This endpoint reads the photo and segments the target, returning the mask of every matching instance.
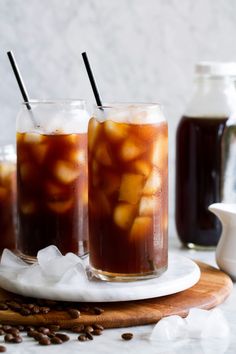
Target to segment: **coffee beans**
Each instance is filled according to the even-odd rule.
[[[43,337],[39,342],[40,345],[50,345],[51,344],[51,340],[47,337]]]
[[[60,338],[63,342],[65,342],[69,341],[70,337],[67,335],[63,333],[56,333],[56,337]]]
[[[93,335],[98,336],[102,334],[102,330],[98,329],[96,329],[93,331]]]
[[[70,316],[72,319],[76,319],[80,317],[80,311],[76,309],[71,308],[71,309],[68,310],[68,312]]]
[[[131,333],[124,333],[121,335],[122,339],[123,339],[127,341],[132,339],[133,338],[133,334]]]
[[[51,338],[51,343],[54,344],[62,344],[63,342],[59,337],[55,336],[56,337]]]
[[[87,339],[86,335],[82,334],[78,336],[78,340],[81,341],[86,341]]]
[[[6,352],[6,350],[7,350],[5,346],[1,345],[0,346],[0,352]]]
[[[93,310],[96,315],[99,315],[103,313],[105,311],[103,309],[98,307],[94,307]]]

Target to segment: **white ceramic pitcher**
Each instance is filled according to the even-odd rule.
[[[220,220],[222,224],[222,233],[218,244],[216,250],[216,260],[218,267],[229,275],[230,275],[233,280],[236,281],[236,204],[220,203],[216,203],[209,206],[209,210],[215,214]]]

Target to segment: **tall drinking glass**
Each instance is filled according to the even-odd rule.
[[[159,105],[155,104],[114,104],[96,108],[93,117],[89,122],[88,135],[89,196],[89,224],[90,264],[96,276],[104,280],[117,281],[135,280],[156,277],[167,269],[167,239],[168,217],[168,135],[167,124]]]
[[[17,178],[18,200],[18,236],[17,245],[22,258],[29,262],[34,261],[38,251],[43,248],[52,244],[56,245],[63,254],[70,252],[83,256],[88,252],[87,211],[88,196],[87,185],[87,136],[88,114],[85,107],[85,102],[81,100],[66,100],[62,101],[30,101],[31,110],[27,109],[26,103],[23,104],[17,120]]]

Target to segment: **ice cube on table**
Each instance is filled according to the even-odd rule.
[[[74,267],[78,264],[83,264],[82,260],[77,256],[69,253],[63,256],[56,246],[51,246],[39,251],[37,257],[39,265],[45,277],[51,280],[55,281],[59,281],[64,275],[68,270]]]
[[[28,267],[28,264],[24,262],[21,258],[17,257],[14,253],[7,249],[4,249],[1,258],[1,266],[5,266],[6,267],[18,269],[21,268]]]
[[[188,334],[190,338],[210,338],[214,337],[219,338],[223,338],[229,336],[230,330],[227,322],[222,313],[219,309],[207,310],[200,309],[194,308],[190,310],[186,320],[188,328]]]
[[[183,339],[187,337],[187,332],[186,321],[182,318],[180,316],[174,315],[173,316],[165,317],[160,320],[155,326],[150,336],[150,340],[159,341],[166,341],[179,339]]]

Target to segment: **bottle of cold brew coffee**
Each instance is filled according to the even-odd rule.
[[[236,63],[227,63],[201,62],[195,66],[195,90],[191,101],[187,109],[178,126],[176,140],[176,202],[175,213],[177,232],[182,243],[189,248],[207,248],[216,246],[220,236],[221,230],[221,226],[220,222],[212,213],[208,211],[208,206],[213,203],[221,201],[222,196],[221,191],[222,184],[221,177],[221,149],[222,137],[227,119],[236,111],[236,92],[233,79],[236,74]]]

